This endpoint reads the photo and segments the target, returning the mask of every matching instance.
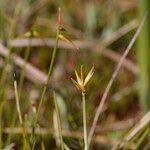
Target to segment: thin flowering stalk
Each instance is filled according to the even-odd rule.
[[[88,150],[88,142],[87,133],[87,129],[86,116],[86,103],[85,96],[85,92],[82,92],[82,103],[83,107],[82,105],[83,109],[83,122],[84,136],[84,149],[87,150]]]
[[[40,100],[39,105],[37,109],[37,112],[35,118],[34,125],[33,126],[35,127],[37,123],[40,110],[44,100],[44,97],[46,93],[48,86],[49,81],[52,73],[53,68],[56,55],[56,50],[57,52],[59,38],[60,30],[61,21],[60,18],[60,10],[59,8],[58,23],[58,27],[56,37],[56,41],[55,45],[53,49],[52,56],[49,68],[46,82],[44,87],[43,88],[43,89]]]
[[[55,57],[56,59],[56,54],[58,46],[58,43],[60,39],[65,40],[65,41],[70,43],[71,44],[77,49],[78,49],[73,42],[70,41],[72,40],[69,40],[61,34],[62,27],[60,26],[62,26],[61,23],[61,10],[59,7],[58,22],[58,26],[56,36],[56,42],[53,49],[52,56],[49,68],[46,82],[42,92],[39,105],[37,109],[37,112],[35,118],[35,122],[34,124],[36,125],[38,119],[39,113],[40,110],[44,100],[45,93],[46,93],[49,81],[50,80],[54,65]]]
[[[56,56],[58,45],[59,39],[62,39],[66,41],[66,39],[61,33],[62,28],[61,25],[61,11],[59,8],[58,21],[58,26],[56,36],[56,42],[53,49],[52,54],[50,65],[48,70],[47,79],[43,88],[43,89],[39,103],[35,117],[33,123],[33,132],[32,137],[35,135],[34,132],[36,126],[38,121],[38,117],[43,103],[44,99],[48,86],[48,84],[50,80],[53,69]],[[70,43],[71,45],[71,42]]]
[[[52,57],[49,69],[47,77],[47,80],[43,89],[42,94],[41,96],[39,105],[37,111],[35,119],[35,123],[34,124],[38,123],[37,122],[37,121],[41,107],[43,103],[44,97],[47,90],[48,84],[49,81],[51,76],[54,63],[54,62],[56,55],[56,49],[57,51],[59,36],[58,38],[59,30],[58,33],[56,37],[56,42],[55,46],[53,50]]]
[[[77,80],[75,80],[71,78],[72,81],[76,88],[81,92],[82,96],[82,102],[83,118],[83,122],[84,138],[84,150],[88,150],[88,143],[87,130],[86,115],[86,101],[85,97],[86,91],[86,87],[94,73],[94,65],[91,69],[85,78],[84,77],[83,72],[83,68],[81,65],[80,70],[80,77],[77,71],[75,71],[76,79]]]

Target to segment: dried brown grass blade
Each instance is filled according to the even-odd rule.
[[[142,28],[147,17],[147,13],[144,17],[137,30],[130,42],[124,53],[121,58],[116,68],[113,73],[111,78],[110,81],[109,81],[107,86],[102,97],[96,112],[94,118],[90,131],[88,136],[88,140],[89,146],[91,142],[94,134],[95,130],[99,117],[101,113],[106,100],[109,92],[111,88],[113,83],[117,76],[124,61],[132,47],[136,40]]]

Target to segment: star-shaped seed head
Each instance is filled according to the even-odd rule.
[[[86,91],[86,87],[87,85],[94,73],[94,66],[93,66],[85,78],[84,77],[83,70],[83,66],[81,66],[80,69],[80,76],[76,70],[75,71],[76,80],[75,80],[71,78],[72,81],[75,86],[79,91],[84,92]]]

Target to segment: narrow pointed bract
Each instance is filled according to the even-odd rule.
[[[83,87],[79,84],[73,79],[71,78],[72,81],[76,88],[80,91],[84,91]]]
[[[93,66],[86,77],[84,83],[84,85],[85,87],[90,80],[94,73],[94,66]]]
[[[83,84],[83,82],[79,76],[76,70],[75,73],[77,82],[81,85]]]

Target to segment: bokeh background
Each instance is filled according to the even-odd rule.
[[[79,69],[82,64],[86,75],[91,67],[95,65],[95,72],[87,88],[86,98],[87,108],[87,127],[89,131],[92,124],[94,116],[102,96],[115,68],[119,62],[121,57],[132,38],[140,22],[146,13],[148,13],[146,21],[139,36],[123,64],[121,69],[110,91],[97,125],[95,135],[91,149],[95,150],[104,149],[111,149],[124,138],[131,128],[138,124],[138,122],[142,117],[150,108],[150,103],[149,99],[150,93],[150,53],[149,49],[150,33],[150,20],[149,16],[150,0],[68,0],[0,0],[0,45],[0,81],[0,122],[1,126],[0,131],[0,147],[3,148],[13,143],[14,149],[22,149],[22,131],[20,127],[16,106],[14,88],[14,71],[19,85],[20,80],[20,73],[23,67],[20,63],[18,59],[25,60],[26,50],[29,50],[27,61],[31,66],[23,72],[25,76],[21,90],[20,101],[20,108],[27,127],[31,129],[34,115],[33,111],[34,107],[37,108],[45,81],[52,55],[52,50],[55,44],[58,25],[58,9],[61,8],[61,17],[62,35],[68,40],[60,40],[58,48],[51,78],[48,84],[48,89],[45,95],[39,117],[38,123],[42,133],[37,134],[35,149],[59,149],[58,139],[56,137],[55,129],[56,125],[53,118],[54,107],[52,93],[55,90],[61,115],[64,140],[71,150],[78,150],[83,149],[82,114],[81,95],[71,82],[71,77],[75,78],[74,71]],[[138,139],[147,131],[147,127],[143,127],[145,128],[138,134],[134,140],[130,141],[127,147],[129,149],[139,149],[150,148],[150,139],[149,135],[150,129],[140,144]],[[8,63],[6,60],[8,55],[4,53],[10,51],[10,57],[13,56]]]

